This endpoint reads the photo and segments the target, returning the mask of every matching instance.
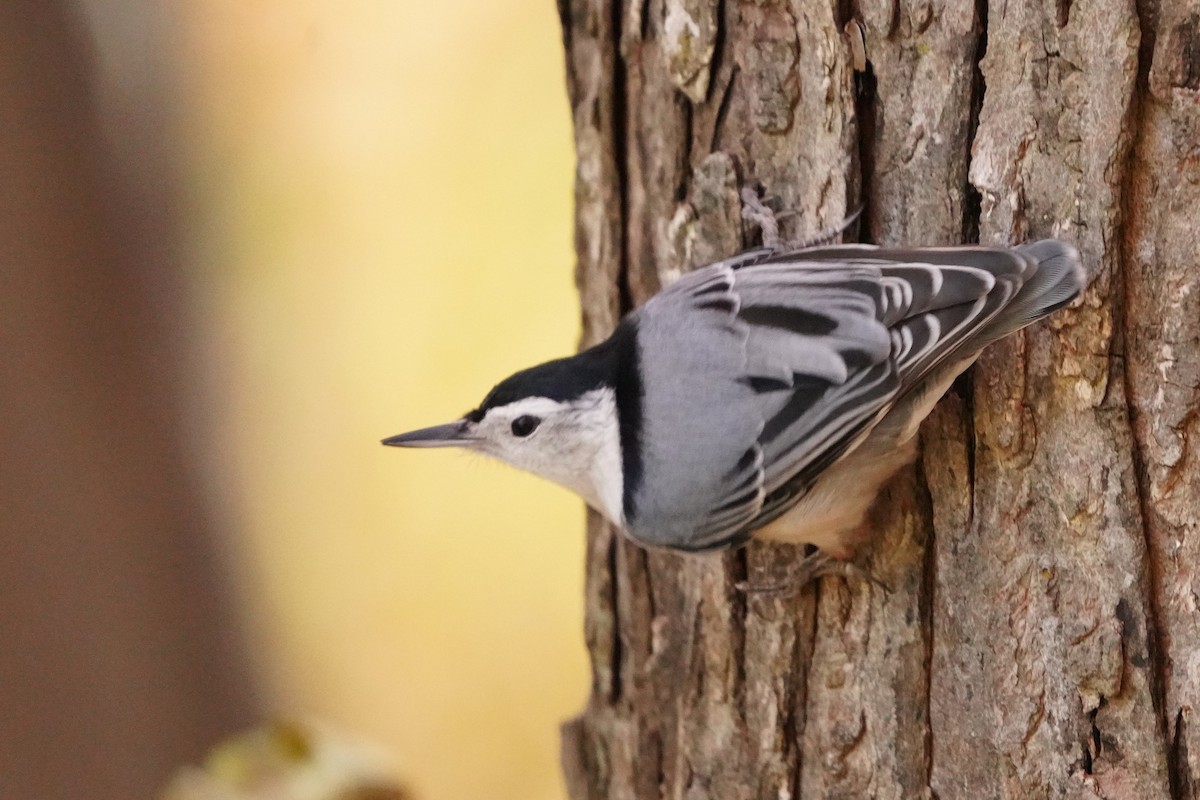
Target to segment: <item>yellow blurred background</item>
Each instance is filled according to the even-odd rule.
[[[551,0],[405,0],[192,0],[184,14],[182,130],[186,133],[192,284],[208,334],[207,370],[219,425],[210,460],[230,494],[243,607],[255,662],[275,714],[314,716],[388,746],[418,799],[563,797],[558,761],[558,723],[582,708],[588,683],[582,637],[583,505],[560,489],[458,452],[400,452],[379,446],[381,437],[456,418],[511,371],[572,351],[579,333],[571,237],[572,143],[558,18]]]
[[[0,798],[157,798],[173,773],[231,735],[274,719],[316,722],[332,752],[358,739],[383,746],[414,800],[563,798],[557,726],[584,706],[589,682],[582,634],[584,506],[563,490],[458,452],[384,449],[382,437],[459,417],[510,372],[573,351],[580,331],[571,236],[573,153],[559,24],[553,0],[187,0],[21,0],[0,4],[0,470]],[[306,727],[279,726],[239,740],[287,756],[305,750]],[[213,760],[239,769],[236,746]]]

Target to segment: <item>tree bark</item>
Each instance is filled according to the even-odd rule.
[[[777,575],[802,554],[794,548],[757,543],[723,556],[698,558],[641,550],[593,516],[589,525],[586,630],[594,677],[589,707],[564,727],[563,759],[572,798],[1196,798],[1200,780],[1200,734],[1188,716],[1200,697],[1200,459],[1189,445],[1200,430],[1200,19],[1190,0],[1091,0],[816,4],[783,0],[560,0],[578,155],[576,237],[586,345],[606,337],[619,317],[679,274],[752,244],[740,216],[739,187],[756,182],[798,214],[784,227],[796,240],[829,228],[862,205],[860,240],[884,244],[1007,243],[1052,235],[1076,244],[1092,281],[1081,304],[990,348],[922,428],[922,458],[888,486],[874,513],[869,569],[887,588],[829,577],[791,597],[740,594],[733,582]],[[865,34],[867,66],[858,73],[845,25],[853,20]]]

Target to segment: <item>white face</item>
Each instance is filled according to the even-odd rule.
[[[511,465],[555,482],[579,494],[591,505],[615,523],[621,524],[622,480],[618,424],[612,390],[597,389],[569,402],[560,402],[540,397],[523,398],[506,405],[490,408],[482,419],[471,427],[472,448]]]

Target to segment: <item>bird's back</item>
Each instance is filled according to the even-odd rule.
[[[1040,319],[1078,295],[1084,280],[1077,253],[1069,245],[1049,240],[1010,248],[884,249],[861,245],[819,247],[795,252],[754,251],[691,273],[652,299],[635,317],[641,396],[635,433],[639,469],[625,491],[626,528],[632,537],[647,544],[694,550],[736,545],[756,531],[777,535],[789,519],[795,529],[782,538],[828,544],[817,535],[812,512],[797,519],[797,510],[833,503],[828,519],[861,519],[880,485],[910,457],[912,434],[947,386],[988,344]],[[838,480],[858,485],[859,492],[827,491]]]

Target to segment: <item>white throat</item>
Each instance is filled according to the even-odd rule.
[[[594,399],[600,413],[593,416],[599,421],[595,440],[595,451],[590,459],[591,467],[586,476],[586,486],[568,486],[583,497],[588,504],[601,513],[611,522],[618,526],[623,525],[623,476],[618,418],[613,389],[603,388],[587,393],[583,399]]]

